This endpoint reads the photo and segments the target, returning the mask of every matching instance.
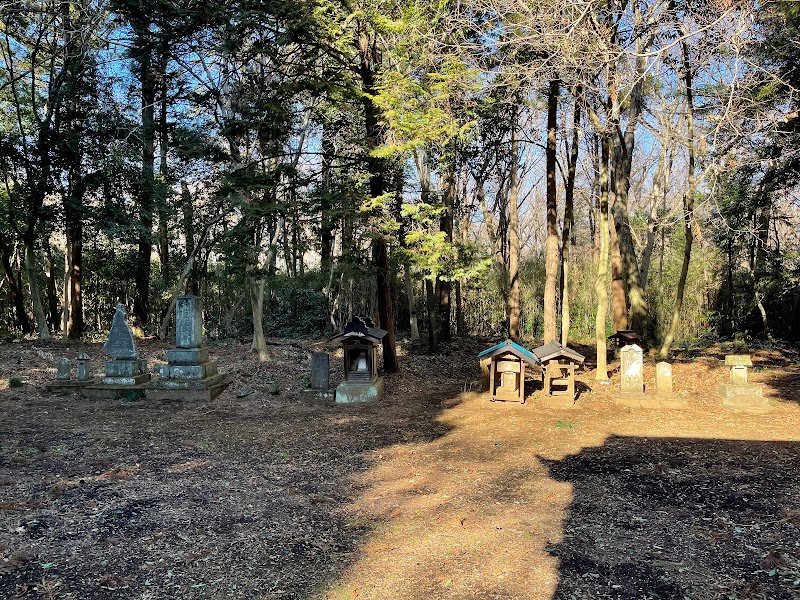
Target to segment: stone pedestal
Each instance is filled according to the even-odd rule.
[[[158,378],[151,383],[146,392],[148,399],[161,400],[190,400],[209,401],[217,396],[229,385],[230,381],[227,376],[218,372],[216,362],[210,361],[208,351],[200,346],[203,342],[202,315],[202,299],[192,296],[183,296],[176,300],[176,348],[167,351],[167,364],[157,365]]]
[[[763,389],[761,385],[745,383],[723,383],[718,387],[718,392],[722,399],[722,403],[724,407],[734,411],[751,412],[768,412],[771,408],[768,398],[763,396]]]
[[[383,377],[379,377],[372,383],[343,381],[336,389],[335,403],[360,403],[378,401],[382,399],[384,388],[384,381]]]

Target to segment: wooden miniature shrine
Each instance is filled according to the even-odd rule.
[[[368,401],[381,398],[383,389],[383,379],[378,376],[378,347],[386,334],[384,330],[375,327],[371,320],[362,316],[356,316],[346,325],[340,333],[332,337],[330,341],[339,341],[343,348],[344,374],[342,383],[337,387],[336,402],[343,403]]]
[[[638,344],[636,345],[643,346],[643,341],[640,335],[636,332],[632,330],[620,330],[609,336],[608,335],[608,340],[615,342],[617,349],[621,348],[627,345]]]
[[[564,346],[555,340],[543,346],[534,349],[532,353],[542,365],[542,375],[543,389],[545,396],[555,396],[562,395],[574,399],[575,395],[575,369],[584,362],[585,357],[574,350]]]
[[[526,364],[535,365],[537,361],[536,357],[528,350],[510,340],[506,341],[485,350],[478,355],[482,362],[488,360],[489,391],[491,400],[515,400],[525,403],[525,382]]]

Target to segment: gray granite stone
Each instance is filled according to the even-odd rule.
[[[203,348],[193,348],[189,349],[177,348],[173,349],[167,350],[167,359],[170,365],[196,365],[208,362],[209,359],[208,350]]]
[[[91,379],[90,368],[90,358],[88,354],[82,351],[77,357],[77,379],[80,381],[88,381]]]
[[[384,381],[383,377],[378,377],[374,383],[363,383],[343,382],[336,387],[335,403],[362,403],[382,400],[384,389]]]
[[[130,376],[106,376],[100,379],[100,382],[105,385],[114,386],[133,386],[142,384],[151,380],[151,373],[141,373]]]
[[[176,302],[176,347],[183,349],[193,349],[200,348],[203,343],[202,299],[198,297],[189,295],[179,297]]]
[[[70,381],[70,373],[71,367],[69,359],[65,357],[60,357],[57,362],[57,374],[56,379],[60,381]]]
[[[109,338],[104,347],[104,351],[114,359],[134,359],[138,358],[138,354],[132,332],[126,320],[125,310],[123,304],[118,304],[113,320],[112,327],[109,333]]]
[[[212,376],[217,374],[217,367],[215,362],[207,362],[200,365],[173,365],[171,364],[158,366],[158,374],[161,379],[201,379]]]
[[[319,390],[326,391],[329,387],[329,378],[330,374],[329,365],[329,354],[324,352],[313,352],[311,360],[311,375],[310,388],[314,390]]]
[[[106,362],[106,376],[118,377],[121,376],[131,376],[140,374],[146,371],[146,362],[142,359],[130,359],[128,360],[112,360]]]

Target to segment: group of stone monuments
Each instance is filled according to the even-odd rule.
[[[369,318],[360,315],[353,318],[341,331],[329,339],[340,343],[343,351],[344,373],[343,380],[337,387],[333,395],[336,403],[357,403],[381,400],[384,389],[384,379],[378,375],[378,348],[387,332],[375,326]],[[330,397],[329,382],[330,377],[329,354],[322,352],[313,352],[311,360],[311,374],[309,391],[319,397]]]
[[[545,406],[556,408],[568,408],[574,406],[575,387],[574,369],[583,362],[583,356],[555,342],[530,351],[509,340],[480,352],[482,375],[482,391],[488,391],[491,400],[514,400],[525,401],[524,388],[525,364],[542,363],[543,396],[540,402]],[[620,332],[627,335],[621,335],[613,336],[623,344],[619,352],[621,381],[619,394],[614,399],[616,403],[627,407],[646,408],[682,409],[688,406],[687,399],[673,395],[672,365],[666,362],[657,362],[654,394],[646,392],[643,375],[644,360],[642,347],[635,343],[633,332]],[[769,410],[769,402],[763,395],[762,386],[747,382],[747,368],[753,365],[748,355],[728,355],[725,362],[730,368],[730,382],[721,384],[718,390],[723,406],[732,410],[758,412]],[[561,384],[567,389],[553,392],[553,383]]]
[[[59,358],[57,378],[49,387],[53,389],[79,388],[83,396],[98,399],[135,398],[143,396],[155,400],[187,399],[192,400],[211,400],[220,394],[230,383],[228,377],[218,372],[216,363],[209,360],[208,350],[203,347],[202,299],[194,296],[182,296],[176,300],[176,348],[167,351],[168,364],[157,365],[158,378],[153,378],[147,367],[146,360],[140,358],[132,332],[127,322],[123,304],[118,305],[104,350],[111,358],[105,365],[105,374],[98,382],[90,375],[88,354],[82,353],[77,358],[77,379],[71,379],[69,359]]]

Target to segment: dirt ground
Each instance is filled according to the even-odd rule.
[[[715,388],[728,377],[722,346],[682,352],[673,363],[676,394],[689,400],[689,410],[626,409],[611,402],[620,382],[616,371],[610,386],[596,384],[590,358],[580,376],[577,409],[541,408],[538,388],[525,404],[491,402],[477,391],[479,373],[476,353],[489,343],[455,343],[447,356],[428,356],[406,345],[400,351],[402,373],[387,378],[385,399],[372,405],[337,405],[305,395],[310,351],[329,348],[322,342],[270,340],[271,360],[259,364],[241,342],[211,345],[211,353],[233,378],[233,385],[212,403],[89,400],[47,392],[43,384],[55,377],[55,359],[87,351],[102,369],[101,344],[23,343],[0,345],[0,463],[0,598],[144,599],[401,598],[569,599],[620,598],[774,600],[800,598],[800,365],[798,353],[787,350],[751,350],[756,367],[750,379],[763,384],[775,407],[769,414],[734,413],[723,409]],[[145,341],[139,348],[150,364],[165,360],[168,343]],[[645,383],[652,388],[655,363],[645,362]],[[340,381],[339,360],[333,357],[332,383]]]

